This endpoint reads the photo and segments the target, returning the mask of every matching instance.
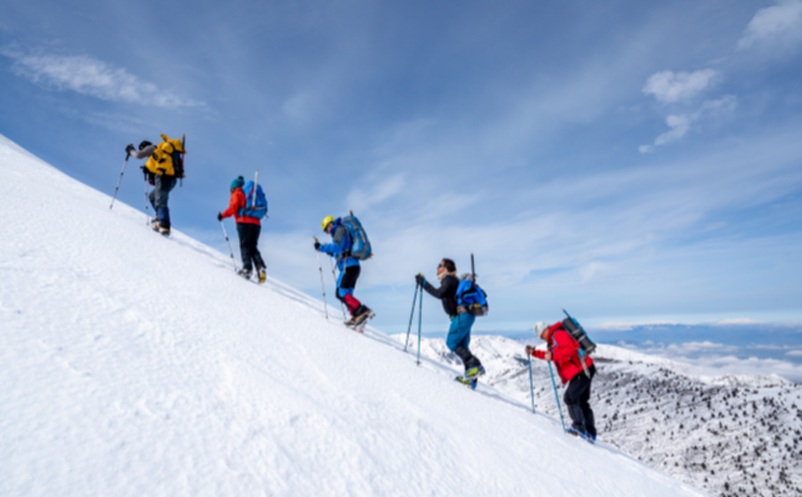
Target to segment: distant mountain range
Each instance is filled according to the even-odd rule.
[[[802,387],[777,376],[726,376],[712,377],[692,376],[683,372],[683,364],[607,345],[600,345],[593,355],[599,371],[593,382],[591,404],[594,409],[600,439],[621,449],[648,464],[713,495],[728,496],[802,496]],[[517,402],[531,405],[529,370],[523,343],[499,336],[474,336],[470,348],[483,362],[488,372],[483,381]],[[532,359],[535,410],[558,417],[555,398],[547,363]],[[447,349],[443,339],[422,339],[421,355],[462,370],[460,360]],[[564,389],[556,377],[561,402]],[[402,343],[405,335],[394,335]],[[562,407],[568,424],[567,411]]]

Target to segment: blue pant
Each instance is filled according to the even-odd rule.
[[[456,350],[457,347],[461,346],[467,349],[469,349],[471,328],[475,320],[475,316],[466,312],[452,318],[446,342],[448,347],[452,352]]]
[[[159,220],[159,225],[164,228],[170,229],[170,219],[168,203],[170,191],[176,186],[177,179],[173,176],[155,175],[154,188],[149,195],[149,199]]]
[[[469,313],[465,313],[452,318],[450,327],[446,342],[449,349],[461,359],[465,368],[466,372],[472,368],[481,366],[479,359],[472,355],[469,349],[471,328],[475,320],[475,316]]]

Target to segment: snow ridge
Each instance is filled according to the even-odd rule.
[[[0,441],[0,479],[3,496],[321,495],[528,495],[534,493],[580,496],[698,496],[702,493],[605,444],[594,446],[562,434],[553,418],[533,413],[484,384],[474,393],[453,381],[454,369],[427,359],[419,368],[399,343],[373,329],[361,335],[323,317],[322,304],[272,279],[260,287],[235,276],[227,257],[181,234],[179,218],[169,239],[153,233],[146,225],[144,214],[118,202],[109,210],[110,197],[76,182],[0,137],[0,197],[4,198],[0,236]],[[589,478],[579,486],[574,479],[578,465]],[[110,187],[119,175],[116,165],[109,173]],[[180,188],[171,201],[181,202]]]

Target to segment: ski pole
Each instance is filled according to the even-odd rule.
[[[334,265],[332,258],[329,259],[329,260],[334,283],[335,289],[339,288],[337,286],[337,278],[335,274]],[[344,305],[342,301],[340,301],[341,309],[341,311],[343,315],[343,320],[346,321],[346,314]]]
[[[150,225],[149,209],[148,205],[149,201],[148,196],[148,181],[147,174],[145,174],[144,177],[144,191],[145,195],[146,217],[146,225]]]
[[[411,311],[409,323],[407,336],[406,338],[404,351],[407,351],[408,344],[408,340],[410,335],[414,314],[414,306],[418,296],[418,290],[419,286],[416,282],[415,292],[413,298]]]
[[[220,220],[221,226],[223,230],[224,234],[229,250],[232,261],[232,264],[235,272],[237,271],[235,259],[231,247],[228,235],[227,234],[223,220]]]
[[[117,193],[120,186],[127,163],[130,156],[130,154],[129,153],[126,157],[119,179],[110,205],[110,211],[113,207],[113,204],[116,198]]]
[[[317,249],[317,257],[319,265],[320,276],[321,282],[322,292],[324,304],[324,310],[326,319],[328,320],[327,306],[325,289],[323,276],[322,265],[320,257],[320,253]],[[318,240],[315,238],[316,242]]]
[[[421,339],[422,317],[422,311],[423,291],[423,287],[425,284],[425,279],[424,282],[420,285],[421,289],[419,296],[419,315],[418,338],[417,364],[420,365],[420,355]]]
[[[552,369],[551,361],[549,361],[549,368],[552,382],[555,394],[555,398],[557,403],[558,409],[560,415],[562,427],[565,433],[565,425],[558,394],[554,377]]]
[[[534,414],[535,412],[534,397],[533,380],[532,375],[531,356],[528,353],[528,358],[529,373],[530,385],[531,398],[532,406],[532,410]]]

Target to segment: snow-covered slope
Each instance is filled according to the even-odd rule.
[[[777,376],[737,376],[701,377],[685,374],[683,364],[607,345],[600,345],[594,355],[599,372],[594,379],[591,403],[594,408],[600,437],[649,464],[707,491],[712,495],[753,497],[758,496],[802,496],[802,388]],[[531,404],[528,363],[520,342],[496,336],[477,336],[472,340],[471,349],[487,366],[489,383],[514,401]],[[557,416],[556,400],[546,362],[533,360],[534,405],[538,411]],[[423,340],[422,354],[446,364],[454,364],[458,359],[448,351],[442,339]],[[404,335],[395,335],[397,341],[404,342]],[[532,336],[531,344],[543,344]]]
[[[176,232],[167,240],[146,228],[144,214],[118,203],[109,211],[109,197],[72,180],[0,136],[0,196],[3,200],[0,242],[0,494],[4,496],[349,495],[429,495],[680,496],[702,494],[606,444],[594,446],[562,434],[553,418],[537,415],[485,385],[475,393],[452,381],[454,371],[431,360],[416,368],[414,357],[395,341],[371,328],[362,336],[322,317],[322,304],[273,280],[260,287],[235,276],[226,257]]]

